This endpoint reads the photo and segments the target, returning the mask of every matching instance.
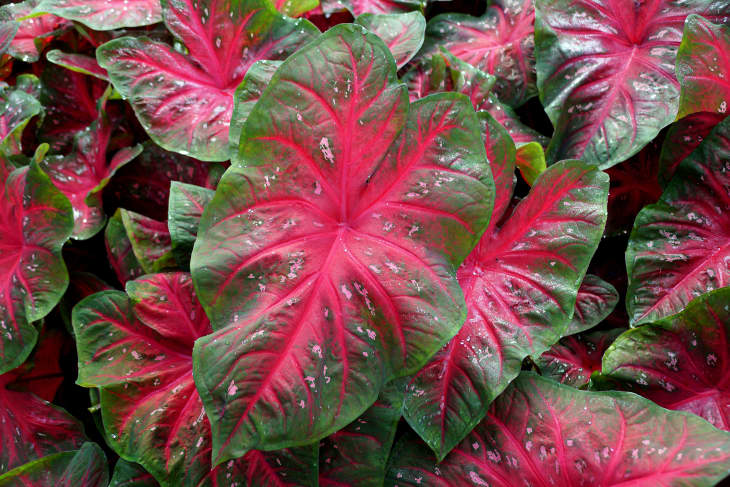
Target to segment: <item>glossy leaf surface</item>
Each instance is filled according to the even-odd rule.
[[[424,2],[421,0],[321,0],[322,9],[325,15],[331,14],[346,9],[354,16],[358,16],[366,13],[379,14],[385,14],[417,10],[423,6]]]
[[[139,465],[134,463],[119,459],[116,463],[109,487],[159,487],[159,484],[152,475]]]
[[[95,30],[110,30],[149,25],[162,21],[161,14],[160,0],[41,0],[33,12],[47,12],[69,20],[77,21]]]
[[[141,464],[152,473],[163,486],[218,486],[230,475],[247,480],[243,485],[276,485],[284,481],[287,474],[298,485],[315,485],[317,455],[314,447],[267,453],[253,452],[243,458],[220,466],[211,472],[210,455],[210,427],[193,381],[192,352],[194,340],[211,332],[209,322],[195,295],[189,273],[151,274],[127,283],[127,295],[116,290],[98,293],[84,300],[75,308],[73,320],[79,352],[79,383],[87,387],[101,387],[101,404],[103,421],[110,443],[118,453]],[[308,475],[314,481],[306,482]]]
[[[730,288],[724,288],[704,295],[694,300],[680,313],[628,331],[619,337],[603,357],[603,373],[607,378],[619,381],[621,387],[639,394],[666,408],[690,412],[699,415],[720,429],[730,430],[730,365],[727,355],[730,332]]]
[[[540,174],[546,169],[546,164],[544,152],[542,146],[536,142],[530,142],[523,145],[517,150],[516,159],[516,165],[525,181],[531,186]]]
[[[21,89],[14,89],[7,87],[0,91],[0,144],[2,144],[18,130],[23,130],[30,118],[40,113],[42,108],[39,102],[35,97]]]
[[[27,0],[22,2],[8,3],[0,8],[0,21],[17,24],[17,29],[7,48],[6,52],[13,57],[25,62],[34,62],[38,60],[43,49],[57,34],[70,27],[71,23],[64,19],[53,15],[45,15],[30,17],[38,3],[38,0]]]
[[[96,444],[87,442],[83,444],[79,450],[66,451],[47,456],[6,473],[0,476],[0,486],[7,487],[108,487],[108,474],[106,458],[102,449]]]
[[[397,445],[386,486],[469,486],[512,487],[518,485],[563,486],[567,487],[593,485],[624,487],[650,485],[711,487],[724,478],[730,466],[730,435],[689,414],[668,411],[633,394],[617,392],[584,392],[529,373],[523,373],[495,402],[486,418],[474,430],[444,461],[437,465],[427,450],[412,437]]]
[[[457,335],[412,380],[406,397],[404,415],[411,426],[441,459],[482,420],[490,404],[520,372],[523,359],[529,355],[536,356],[544,352],[564,334],[573,314],[580,282],[597,247],[605,224],[608,176],[592,167],[577,161],[565,161],[549,167],[537,180],[528,196],[519,203],[507,221],[498,228],[491,226],[457,273],[466,299],[468,314],[466,322]],[[506,201],[498,193],[496,202]]]
[[[121,220],[131,245],[132,250],[142,269],[148,274],[175,267],[175,260],[172,250],[171,238],[167,224],[163,221],[158,221],[137,213],[122,209],[120,211]]]
[[[637,216],[626,253],[626,263],[629,279],[627,295],[627,309],[633,325],[639,324],[673,314],[681,310],[695,297],[706,292],[729,285],[730,273],[727,262],[730,257],[730,184],[730,119],[724,119],[711,133],[678,167],[673,178],[656,204],[645,207]]]
[[[575,308],[571,321],[565,334],[569,335],[587,330],[597,325],[607,317],[613,310],[616,306],[619,300],[619,294],[613,286],[599,277],[591,274],[586,274],[578,290]]]
[[[47,52],[46,57],[50,62],[64,67],[70,70],[95,77],[108,82],[108,77],[106,71],[98,65],[98,63],[94,57],[88,56],[81,54],[67,53],[57,49]]]
[[[293,20],[278,13],[270,3],[264,0],[238,0],[227,2],[212,0],[170,0],[163,3],[163,15],[167,28],[186,45],[189,55],[183,55],[167,44],[142,37],[123,37],[106,43],[97,50],[98,63],[107,70],[114,86],[132,105],[139,120],[153,140],[166,149],[208,161],[223,161],[229,159],[228,134],[233,106],[233,94],[252,63],[264,59],[284,59],[316,34],[316,28],[304,20]]]
[[[6,372],[20,365],[27,357],[36,341],[37,333],[31,322],[43,318],[55,306],[62,296],[68,283],[68,274],[61,255],[61,248],[70,235],[73,228],[73,219],[69,202],[53,185],[47,175],[34,162],[30,166],[15,170],[6,160],[0,158],[0,251],[0,373]]]
[[[189,262],[203,211],[214,195],[213,190],[183,183],[173,182],[170,191],[168,222],[167,221],[171,242],[171,247],[177,263],[186,267]]]
[[[538,80],[541,100],[556,130],[547,151],[548,162],[569,158],[578,158],[608,168],[627,159],[637,152],[675,118],[679,100],[679,84],[675,76],[675,61],[685,19],[690,13],[707,14],[712,19],[720,19],[730,13],[730,4],[722,0],[695,0],[689,3],[672,0],[653,0],[637,3],[621,0],[537,0],[536,49]]]
[[[419,50],[423,44],[426,26],[426,20],[420,12],[411,12],[399,14],[372,14],[368,13],[360,15],[355,19],[355,23],[359,24],[380,37],[386,43],[394,57],[398,68],[403,67]]]
[[[223,178],[202,219],[191,263],[195,286],[217,332],[196,342],[196,381],[212,424],[215,462],[242,455],[251,448],[273,448],[315,441],[351,422],[371,405],[385,380],[415,371],[461,327],[465,314],[462,294],[453,271],[473,247],[489,220],[494,189],[475,114],[464,97],[454,94],[437,95],[409,106],[405,86],[396,82],[395,62],[383,41],[354,24],[334,27],[285,61],[247,119],[238,156]],[[329,83],[321,84],[313,73],[329,72]]]

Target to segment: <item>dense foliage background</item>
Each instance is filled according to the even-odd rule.
[[[358,0],[89,0],[24,0],[0,8],[0,486],[465,486],[718,486],[730,472],[730,162],[730,2],[723,0],[497,0],[491,1]]]

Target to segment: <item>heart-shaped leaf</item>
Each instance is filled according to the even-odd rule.
[[[690,15],[686,20],[682,42],[677,53],[676,70],[681,89],[678,118],[697,112],[706,112],[726,114],[730,105],[730,81],[727,77],[730,72],[730,26],[726,25],[727,18],[723,19],[721,24],[714,24],[706,19],[697,15]]]
[[[163,0],[163,15],[167,28],[185,44],[189,55],[182,54],[168,44],[141,37],[125,37],[113,40],[99,47],[97,57],[100,65],[107,70],[114,86],[131,104],[141,123],[153,140],[166,149],[208,161],[223,161],[229,159],[228,140],[234,93],[252,63],[262,59],[284,59],[316,34],[316,28],[304,19],[294,20],[279,14],[267,0],[238,0],[226,2],[211,0]]]
[[[561,383],[579,388],[587,385],[590,381],[592,373],[601,370],[603,353],[624,330],[619,328],[606,331],[597,331],[565,337],[534,361],[539,368],[541,375],[551,378]]]
[[[426,26],[426,20],[420,12],[411,12],[399,14],[377,14],[367,13],[360,15],[355,19],[355,23],[359,24],[380,37],[386,43],[394,57],[398,68],[403,67],[419,50],[423,44]]]
[[[578,290],[575,308],[572,319],[566,331],[565,335],[570,335],[584,331],[594,327],[604,320],[615,308],[619,300],[619,295],[614,286],[597,276],[590,274],[586,274]]]
[[[727,355],[730,332],[730,288],[723,288],[696,298],[680,313],[629,331],[620,336],[608,350],[603,359],[603,373],[607,378],[619,382],[620,386],[648,398],[665,408],[690,412],[699,415],[717,427],[726,430],[730,430],[730,365]]]
[[[73,219],[71,207],[65,196],[55,188],[46,174],[33,161],[30,166],[14,169],[4,158],[0,158],[0,249],[0,374],[19,366],[27,357],[37,340],[37,332],[31,322],[43,318],[60,300],[68,283],[68,274],[61,255],[61,248],[71,234],[73,227]]]
[[[31,63],[38,61],[42,51],[53,38],[71,26],[71,22],[54,15],[30,16],[40,0],[27,0],[22,2],[6,4],[0,8],[0,22],[16,24],[15,33],[7,48],[6,52],[13,57],[22,61]]]
[[[533,38],[535,11],[532,0],[497,0],[492,2],[484,15],[478,18],[462,14],[450,14],[440,15],[429,21],[426,34],[427,38],[423,53],[428,56],[444,48],[460,59],[487,73],[494,75],[497,79],[494,91],[500,100],[510,106],[518,106],[536,94],[535,77],[534,42]]]
[[[476,243],[490,216],[494,189],[476,117],[466,98],[453,93],[432,96],[409,106],[405,85],[397,84],[395,63],[385,43],[356,24],[334,27],[285,61],[252,111],[244,127],[240,150],[202,217],[191,265],[194,280],[216,332],[195,343],[196,382],[212,424],[215,463],[241,455],[253,448],[272,448],[308,443],[328,435],[357,418],[374,402],[385,380],[414,372],[460,328],[465,315],[464,299],[453,272]],[[326,84],[312,73],[328,73]]]
[[[283,485],[286,476],[303,485],[316,485],[317,447],[312,446],[278,452],[251,452],[243,458],[220,466],[211,472],[210,459],[210,427],[193,381],[192,351],[195,340],[211,332],[209,321],[195,295],[189,273],[153,274],[127,283],[127,294],[117,291],[105,291],[86,298],[74,308],[73,322],[79,356],[79,383],[85,387],[101,387],[101,408],[103,421],[110,444],[120,455],[144,466],[164,487],[185,485],[207,487],[228,484],[231,475],[246,480],[246,485]]]
[[[387,485],[412,486],[423,485],[445,487],[468,485],[510,487],[519,485],[560,486],[676,486],[711,487],[725,477],[730,467],[730,434],[716,429],[706,422],[690,414],[668,411],[633,394],[618,392],[584,392],[529,373],[524,373],[494,403],[488,415],[446,459],[437,465],[429,451],[412,436],[396,446]]]
[[[55,155],[47,156],[42,163],[42,167],[49,176],[54,184],[71,201],[74,217],[74,226],[73,237],[87,240],[103,228],[106,218],[102,205],[102,191],[116,171],[141,153],[143,146],[126,147],[116,151],[113,155],[107,156],[112,134],[113,128],[102,108],[98,118],[89,126],[74,136],[73,152],[67,155]]]
[[[636,325],[676,313],[682,309],[696,296],[728,284],[730,273],[727,262],[730,257],[730,170],[730,118],[726,118],[711,133],[678,167],[676,172],[657,204],[646,206],[638,215],[626,250],[626,263],[629,280],[626,300],[627,308],[632,324]]]
[[[475,249],[459,269],[458,276],[465,295],[468,311],[467,321],[457,335],[411,381],[405,403],[404,417],[441,459],[482,420],[490,404],[520,372],[523,359],[529,355],[539,356],[564,335],[572,316],[580,283],[600,240],[606,220],[608,177],[594,167],[578,161],[564,161],[548,168],[536,181],[527,197],[520,202],[511,215],[499,228],[491,225]],[[505,200],[498,195],[497,201]]]
[[[132,280],[144,274],[142,267],[134,253],[131,242],[128,236],[122,220],[121,209],[117,209],[114,215],[109,218],[105,231],[105,243],[109,262],[116,275],[119,282],[123,285],[129,280]]]
[[[94,443],[87,442],[83,444],[79,450],[65,451],[47,456],[0,475],[0,487],[46,487],[50,486],[59,487],[108,487],[108,470],[106,458],[102,449]]]
[[[611,0],[605,3],[595,0],[536,0],[537,17],[535,30],[538,85],[542,102],[556,130],[547,151],[548,162],[577,157],[606,169],[627,159],[637,152],[675,118],[679,100],[679,87],[674,70],[676,55],[680,42],[685,18],[692,13],[709,14],[711,19],[721,19],[730,14],[730,4],[711,0],[697,0],[690,3],[674,0],[651,0],[633,3],[620,0]]]
[[[178,182],[173,182],[170,189],[168,223],[167,221],[171,242],[171,249],[177,263],[184,267],[188,267],[195,240],[203,211],[214,195],[214,191],[210,189]]]
[[[40,0],[33,13],[45,12],[53,14],[63,18],[79,22],[95,30],[113,30],[128,27],[135,27],[149,25],[162,21],[161,14],[160,0]]]

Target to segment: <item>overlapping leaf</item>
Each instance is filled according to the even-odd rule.
[[[524,373],[495,402],[486,418],[445,460],[437,465],[431,454],[412,437],[396,446],[387,485],[448,487],[465,485],[511,487],[518,485],[563,486],[601,485],[606,487],[655,485],[711,487],[725,477],[730,467],[730,435],[713,427],[708,423],[690,414],[668,411],[633,394],[617,392],[584,392],[529,373]]]
[[[172,243],[168,227],[166,222],[152,219],[140,214],[123,209],[119,209],[121,220],[132,249],[138,263],[146,273],[153,273],[176,267],[175,259],[172,250]]]
[[[572,319],[566,331],[565,335],[570,335],[587,330],[595,326],[605,319],[613,310],[616,306],[619,300],[619,296],[617,291],[611,284],[592,274],[586,274],[578,290],[575,308]]]
[[[196,339],[211,332],[209,322],[195,295],[189,274],[175,273],[150,275],[127,283],[127,294],[116,291],[105,291],[86,298],[75,308],[73,321],[79,355],[79,383],[88,387],[100,387],[102,416],[110,443],[120,455],[139,463],[152,473],[163,486],[190,486],[211,487],[230,482],[231,476],[250,486],[283,485],[291,479],[292,485],[316,485],[317,448],[313,446],[277,452],[251,452],[244,458],[226,463],[211,471],[210,456],[211,443],[210,428],[193,380],[192,349]]]
[[[229,159],[228,140],[234,93],[250,66],[256,61],[264,59],[283,59],[312,38],[318,30],[304,19],[294,20],[279,14],[267,0],[238,0],[227,2],[212,0],[168,0],[163,3],[163,16],[168,29],[185,44],[189,55],[182,54],[167,44],[142,37],[123,37],[106,43],[97,50],[98,63],[107,71],[115,87],[132,105],[138,118],[152,139],[166,149],[209,161],[223,161]]]
[[[105,243],[109,262],[116,275],[118,280],[121,284],[125,284],[128,280],[132,280],[144,274],[144,271],[133,251],[132,244],[128,236],[122,220],[122,210],[118,208],[114,215],[109,218],[105,231]]]
[[[659,181],[665,187],[672,178],[677,167],[688,155],[692,153],[717,124],[725,118],[724,114],[705,112],[699,112],[687,116],[677,121],[668,129],[661,151],[659,161]]]
[[[656,204],[647,206],[637,216],[626,253],[626,263],[629,280],[626,300],[628,313],[634,325],[673,314],[681,310],[695,297],[706,292],[729,285],[730,273],[727,263],[730,258],[730,192],[730,119],[725,118],[711,133],[694,152],[679,165],[673,178]]]
[[[108,487],[108,471],[106,458],[102,449],[97,444],[86,442],[78,450],[66,451],[47,456],[0,475],[0,487],[45,487],[49,486],[62,487]]]
[[[137,464],[120,459],[116,463],[109,487],[159,487],[159,483],[144,468]]]
[[[717,427],[730,431],[730,363],[727,355],[730,332],[730,288],[723,288],[704,295],[694,300],[680,313],[629,331],[620,336],[603,357],[603,374],[609,379],[619,382],[619,386],[645,396],[660,405],[669,409],[686,411],[699,415]]]
[[[689,3],[675,0],[653,0],[632,3],[625,0],[537,0],[536,47],[538,82],[541,100],[556,130],[547,151],[548,161],[555,161],[566,158],[578,158],[608,168],[629,158],[657,135],[661,129],[674,120],[679,102],[679,84],[675,76],[675,60],[685,18],[692,13],[708,15],[710,19],[721,19],[730,14],[730,4],[723,0],[695,0]]]
[[[500,100],[510,106],[520,105],[536,94],[535,77],[534,42],[533,37],[535,12],[532,0],[497,0],[491,4],[484,15],[478,18],[461,14],[448,14],[437,16],[429,22],[427,30],[427,41],[424,48],[424,55],[431,55],[443,47],[458,58],[496,77],[495,93]]]
[[[38,115],[41,111],[42,107],[38,100],[31,94],[16,86],[15,88],[5,87],[0,89],[0,150],[8,156],[19,151],[15,150],[8,150],[8,146],[17,146],[11,139],[19,139],[22,131],[32,117]]]
[[[403,67],[419,50],[423,44],[426,26],[426,20],[420,12],[411,12],[399,14],[375,14],[367,13],[360,15],[355,19],[355,23],[359,24],[379,36],[386,43],[394,57],[398,68]]]
[[[57,49],[47,52],[46,57],[50,62],[66,68],[70,70],[95,77],[108,82],[108,77],[106,71],[98,65],[98,63],[94,57],[88,56],[83,54],[67,53]]]
[[[167,223],[171,241],[171,249],[177,264],[187,268],[197,234],[200,221],[203,211],[214,195],[214,191],[206,188],[177,182],[173,182],[170,189],[168,221]]]
[[[591,258],[597,247],[605,225],[608,176],[592,167],[577,161],[565,161],[552,166],[539,177],[526,197],[499,228],[491,225],[475,249],[460,268],[458,274],[468,308],[467,320],[457,335],[411,381],[405,403],[404,417],[441,459],[482,420],[490,404],[519,373],[524,358],[529,355],[538,356],[565,334],[573,313],[579,287]],[[498,193],[497,202],[510,201]]]
[[[0,22],[7,26],[5,32],[16,31],[9,43],[6,52],[13,57],[25,62],[34,62],[38,60],[42,51],[54,36],[71,27],[71,23],[64,19],[53,15],[30,16],[40,0],[26,0],[18,3],[9,3],[0,8]]]
[[[424,0],[321,0],[322,9],[325,15],[329,15],[340,11],[346,9],[355,16],[358,16],[366,13],[383,14],[412,11],[420,9],[424,5]]]
[[[0,158],[0,249],[0,374],[19,366],[27,357],[36,341],[37,332],[31,322],[40,319],[50,312],[62,296],[68,283],[68,274],[61,255],[61,247],[70,236],[73,228],[73,219],[71,207],[66,197],[55,188],[46,174],[33,162],[30,166],[14,170],[4,158]]]
[[[33,13],[44,12],[51,13],[63,18],[80,22],[94,30],[111,30],[123,28],[149,25],[162,21],[161,14],[160,0],[40,0]]]
[[[196,342],[196,382],[212,424],[215,462],[240,455],[253,448],[273,448],[310,442],[329,434],[354,420],[373,403],[385,379],[416,371],[462,324],[465,312],[463,298],[453,271],[476,243],[489,218],[494,190],[475,115],[464,96],[453,94],[433,96],[409,106],[405,86],[396,83],[395,62],[383,41],[354,24],[335,27],[286,60],[249,116],[241,140],[241,150],[221,182],[202,219],[191,263],[196,288],[217,332]],[[318,80],[326,72],[327,84]]]

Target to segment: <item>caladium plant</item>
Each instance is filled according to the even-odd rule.
[[[631,486],[720,486],[730,472],[726,330],[730,303],[730,124],[725,104],[730,98],[730,3],[726,0],[321,0],[12,0],[0,6],[0,487],[174,487]]]

